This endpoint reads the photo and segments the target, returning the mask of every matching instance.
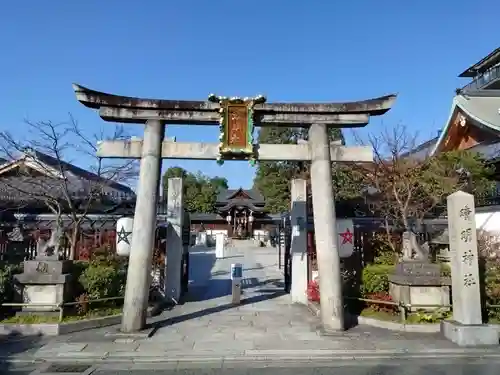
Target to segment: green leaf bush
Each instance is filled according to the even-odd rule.
[[[91,300],[113,297],[124,296],[126,277],[126,271],[122,265],[109,260],[97,259],[90,262],[89,263],[78,278],[78,280],[81,285],[86,296]]]
[[[362,274],[362,280],[361,291],[363,296],[366,296],[381,293],[389,293],[389,283],[388,276],[394,269],[394,265],[372,264],[364,267]]]
[[[13,277],[14,275],[22,272],[22,265],[14,264],[5,264],[0,266],[0,304],[13,301],[14,293],[15,292],[14,287],[14,281]]]
[[[484,276],[485,289],[484,287],[486,303],[488,305],[500,305],[500,261],[490,261],[485,263],[484,272]],[[500,307],[489,307],[487,311],[488,315],[488,320],[496,322],[500,322]]]

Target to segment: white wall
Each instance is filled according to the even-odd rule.
[[[500,211],[493,212],[476,212],[475,216],[476,224],[476,229],[482,230],[490,232],[496,232],[500,233]]]
[[[206,231],[207,235],[213,236],[215,239],[215,235],[218,233],[222,233],[226,236],[228,235],[228,231],[223,229],[218,229],[210,230],[212,229],[207,229]]]

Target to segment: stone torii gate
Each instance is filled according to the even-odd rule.
[[[98,109],[100,117],[106,121],[145,124],[143,140],[117,141],[103,141],[98,144],[98,155],[107,158],[140,158],[140,172],[128,273],[121,330],[125,332],[137,332],[145,327],[146,313],[156,217],[157,198],[160,185],[161,159],[237,160],[298,161],[311,161],[311,178],[316,247],[320,277],[321,319],[325,330],[344,330],[344,319],[340,262],[336,240],[336,219],[332,185],[331,162],[373,162],[373,151],[368,147],[345,147],[335,143],[329,144],[328,127],[348,128],[367,126],[370,117],[384,114],[390,109],[396,98],[395,94],[362,101],[337,103],[265,103],[265,98],[261,96],[253,98],[233,98],[210,96],[208,101],[190,101],[145,99],[113,95],[88,89],[75,83],[73,87],[78,101],[89,108]],[[254,124],[261,126],[309,127],[309,141],[298,144],[254,144],[252,133]],[[184,143],[164,139],[166,124],[187,125],[220,125],[220,143]],[[304,223],[308,217],[304,209],[291,215],[297,222],[291,224],[299,228],[300,248],[292,248],[292,252],[301,257],[294,257],[294,272],[300,268],[307,272]],[[294,200],[305,202],[306,197],[305,184],[301,184],[302,188],[293,187]],[[306,287],[305,283],[294,288],[304,295]]]

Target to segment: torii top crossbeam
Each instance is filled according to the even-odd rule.
[[[146,99],[114,95],[89,89],[77,84],[72,84],[78,101],[89,108],[99,109],[100,117],[106,121],[132,123],[144,123],[149,120],[161,120],[166,124],[213,125],[219,125],[220,117],[219,112],[220,104],[207,101],[195,101]],[[390,109],[395,101],[397,95],[388,95],[380,97],[361,101],[333,103],[268,103],[256,104],[254,108],[254,114],[256,125],[261,126],[308,126],[314,123],[340,127],[361,127],[367,125],[370,116],[382,115]]]

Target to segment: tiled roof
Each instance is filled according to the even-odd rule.
[[[420,159],[424,159],[428,156],[429,156],[431,152],[439,138],[440,137],[436,137],[434,138],[429,140],[421,144],[410,151],[402,154],[401,157],[410,157],[410,158],[419,160]]]
[[[229,201],[231,197],[239,191],[241,190],[244,193],[248,195],[251,199],[257,203],[264,203],[264,197],[255,189],[246,189],[240,188],[238,189],[230,189],[224,190],[220,192],[217,198],[217,202],[223,203]]]
[[[34,150],[33,153],[36,158],[42,162],[52,167],[59,168],[59,165],[66,171],[71,173],[74,177],[78,177],[87,181],[97,182],[101,182],[106,185],[109,190],[114,190],[118,192],[130,195],[130,194],[135,196],[135,194],[131,188],[123,184],[107,180],[100,176],[87,170],[81,168],[75,165],[55,158],[51,156],[41,152]]]
[[[75,199],[87,197],[91,190],[98,184],[101,190],[102,195],[111,201],[119,201],[123,199],[135,199],[135,194],[131,188],[125,185],[110,181],[93,173],[66,162],[60,161],[53,157],[42,152],[29,150],[23,157],[24,158],[34,158],[36,162],[48,168],[53,168],[57,170],[62,169],[68,182],[67,189],[70,195]],[[0,177],[0,200],[6,201],[22,199],[28,201],[38,197],[47,196],[53,198],[64,197],[66,188],[58,181],[53,177],[40,175],[35,178],[27,176],[7,174]],[[21,161],[22,157],[11,162]]]

